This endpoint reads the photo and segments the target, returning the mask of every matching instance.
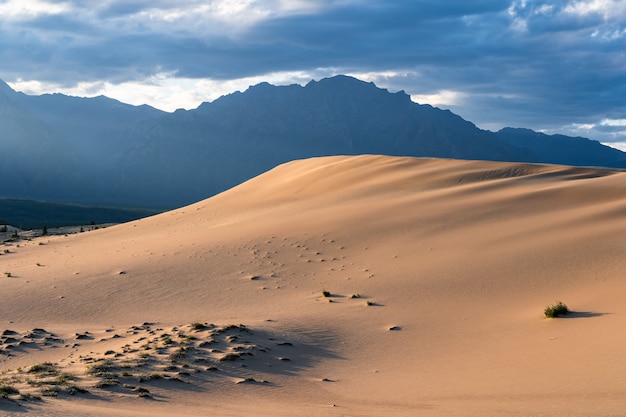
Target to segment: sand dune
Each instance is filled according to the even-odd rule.
[[[38,415],[135,416],[153,415],[286,416],[621,416],[626,408],[626,313],[624,272],[626,267],[626,173],[599,169],[492,162],[359,156],[318,158],[288,163],[213,198],[171,212],[125,224],[74,235],[42,238],[8,244],[0,258],[2,277],[0,321],[2,382],[19,390],[0,402],[0,409],[9,413],[28,410]],[[574,312],[564,318],[544,319],[544,306],[562,299]]]

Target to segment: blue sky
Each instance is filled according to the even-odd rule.
[[[415,101],[449,109],[485,129],[496,130],[504,126],[525,127],[550,133],[580,135],[621,146],[626,140],[626,0],[326,0],[99,0],[0,0],[0,77],[17,90],[32,94],[56,92],[80,96],[106,95],[131,104],[148,104],[170,112],[177,108],[195,108],[201,103],[263,81],[279,85],[306,82],[338,74],[352,75],[394,92],[404,90]]]

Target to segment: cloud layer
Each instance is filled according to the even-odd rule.
[[[0,0],[0,77],[19,90],[31,93],[58,91],[78,95],[105,94],[133,104],[147,103],[168,110],[196,107],[199,103],[264,80],[277,84],[300,83],[340,73],[356,75],[393,91],[404,90],[416,100],[448,108],[484,128],[495,129],[505,126],[523,126],[551,133],[581,134],[605,142],[626,142],[626,3],[622,0],[567,0],[555,1],[511,0],[442,1],[428,0],[209,0],[114,0],[92,1]]]

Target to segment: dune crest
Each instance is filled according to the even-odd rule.
[[[0,260],[4,273],[0,330],[5,330],[0,357],[3,382],[21,391],[0,404],[2,410],[17,406],[57,415],[115,415],[167,414],[206,415],[207,410],[220,415],[357,415],[605,416],[619,414],[626,407],[623,385],[626,366],[618,360],[626,343],[623,272],[626,268],[626,174],[617,170],[496,162],[366,156],[314,158],[285,164],[208,200],[145,219],[85,233],[8,243]],[[63,384],[56,399],[44,396],[42,401],[17,399],[22,393],[37,395],[43,388],[27,384],[28,368],[41,363],[52,363],[57,373],[72,373],[90,394],[69,396]],[[109,360],[118,384],[99,386],[89,367]],[[557,300],[565,301],[574,313],[557,319],[544,319],[543,307]],[[229,340],[211,332],[243,323],[253,333]],[[151,361],[142,372],[124,367],[126,359],[140,362],[141,346],[147,345]],[[140,399],[138,377],[160,373]],[[227,368],[228,377],[216,377],[212,368]],[[33,329],[44,329],[48,336],[33,339]],[[103,405],[111,398],[120,399],[115,405]],[[53,381],[57,374],[39,380]]]

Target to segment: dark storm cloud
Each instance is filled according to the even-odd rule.
[[[595,125],[588,131],[608,140],[619,140],[624,130],[616,126],[608,133],[602,119],[626,120],[626,55],[626,6],[618,0],[505,1],[497,0],[338,1],[308,2],[298,9],[286,9],[280,0],[240,2],[214,1],[106,1],[98,3],[76,0],[64,3],[72,7],[34,16],[12,15],[0,6],[0,77],[31,79],[66,85],[83,81],[108,81],[116,83],[142,79],[158,73],[174,73],[180,77],[226,80],[294,70],[315,75],[321,67],[348,73],[397,73],[384,78],[383,87],[419,96],[435,95],[442,91],[453,91],[459,99],[442,105],[481,125],[492,127],[509,125],[548,130],[578,124]]]

